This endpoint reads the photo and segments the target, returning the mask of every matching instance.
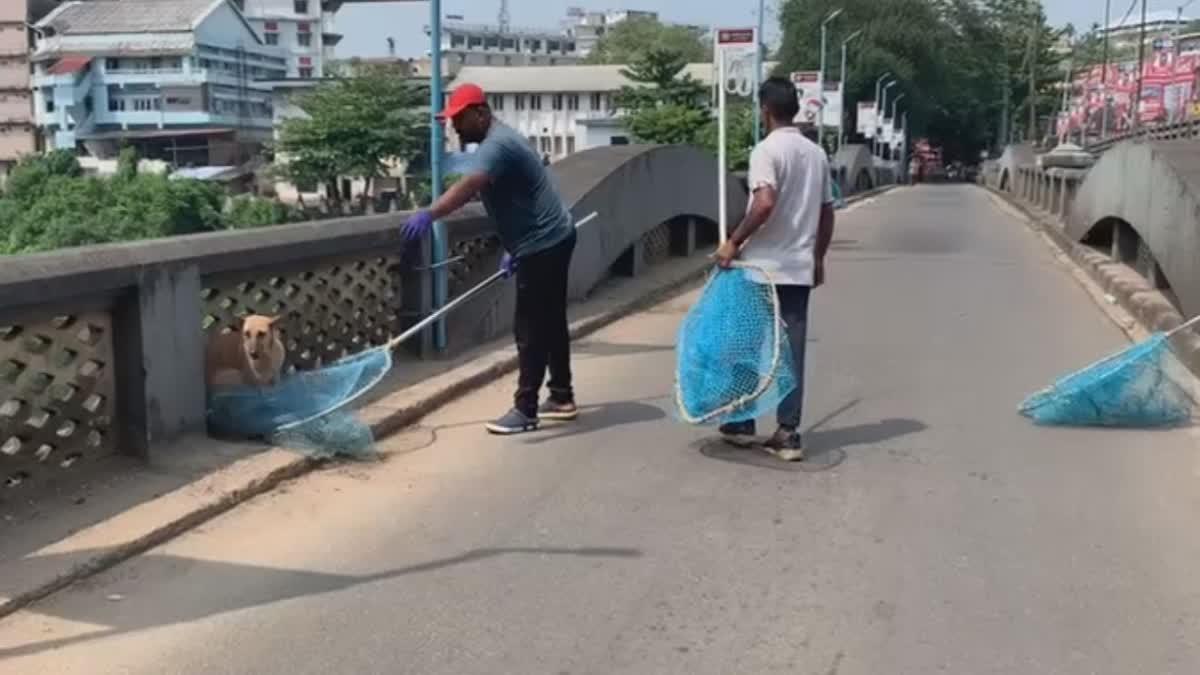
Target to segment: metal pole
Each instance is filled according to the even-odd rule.
[[[880,114],[885,116],[887,112],[887,92],[898,83],[896,81],[892,81],[882,88],[882,102],[879,109],[880,110]],[[883,151],[882,138],[878,148],[881,154]],[[886,118],[880,120],[879,128],[882,129],[883,125],[883,122],[886,122]]]
[[[1110,33],[1109,26],[1111,19],[1111,0],[1106,0],[1103,45],[1103,64],[1101,80],[1102,105],[1102,116],[1100,134],[1101,141],[1107,137],[1109,117],[1109,95],[1107,89],[1107,77],[1109,66],[1109,46],[1110,42],[1109,33]]]
[[[753,77],[754,86],[753,97],[753,112],[752,110],[754,142],[757,143],[761,137],[760,90],[762,74],[762,63],[764,20],[764,8],[765,0],[758,0],[757,30],[755,44],[754,72]]]
[[[1143,83],[1143,74],[1145,54],[1145,37],[1147,13],[1147,4],[1146,0],[1142,0],[1141,13],[1141,25],[1139,31],[1139,41],[1137,75],[1136,92],[1132,107],[1132,112],[1133,116],[1132,127],[1134,131],[1139,130],[1141,125],[1141,107]]]
[[[1039,5],[1034,4],[1031,14],[1029,73],[1029,90],[1028,94],[1030,110],[1029,117],[1028,139],[1032,143],[1037,143],[1037,108],[1036,83],[1038,40],[1038,33],[1041,27]]]
[[[839,116],[837,146],[837,151],[840,151],[845,141],[844,137],[845,133],[845,102],[846,76],[848,41],[844,41],[841,46],[841,57],[839,87],[839,97],[841,100],[841,115]]]
[[[443,126],[436,116],[443,104],[441,29],[441,0],[430,0],[431,62],[430,117],[430,148],[431,192],[434,202],[441,195],[443,178],[442,162],[444,151]],[[433,272],[433,308],[435,312],[444,306],[448,290],[446,266],[439,266]],[[437,265],[445,260],[447,252],[446,230],[443,222],[434,223],[432,242],[432,264]],[[445,321],[439,320],[434,327],[434,345],[437,352],[446,348]]]
[[[728,236],[726,184],[727,153],[726,148],[726,67],[725,50],[718,48],[717,53],[718,75],[718,207],[719,243],[724,244]]]
[[[822,142],[818,143],[824,147],[824,120],[826,96],[825,91],[825,79],[827,60],[827,25],[844,11],[840,8],[828,14],[821,24],[820,64],[818,90],[821,103],[821,109],[817,120],[818,138]]]

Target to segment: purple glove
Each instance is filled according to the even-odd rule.
[[[503,257],[500,265],[500,269],[504,274],[504,278],[509,278],[514,274],[518,266],[518,260],[511,255],[506,253]]]
[[[412,241],[424,238],[432,228],[434,219],[430,211],[426,210],[421,210],[412,215],[404,226],[402,232],[403,236],[406,241]]]

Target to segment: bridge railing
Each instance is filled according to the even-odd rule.
[[[1120,142],[1132,139],[1175,140],[1200,138],[1200,120],[1190,120],[1185,122],[1147,126],[1103,139],[1093,143],[1088,144],[1086,149],[1094,154],[1102,153]]]
[[[384,343],[430,313],[432,277],[428,244],[405,247],[399,232],[401,212],[4,257],[0,267],[0,484],[42,479],[61,469],[115,453],[146,456],[180,436],[205,430],[204,350],[207,339],[215,331],[239,328],[241,317],[252,314],[280,316],[290,366],[302,371]],[[686,256],[715,240],[716,193],[695,194],[694,187],[711,179],[716,161],[698,149],[675,146],[620,146],[581,153],[555,168],[563,196],[576,218],[595,211],[603,216],[581,233],[571,271],[571,298],[582,298],[611,275],[634,275],[669,258]],[[502,253],[491,222],[476,204],[447,221],[449,297],[454,297],[496,271]],[[457,353],[508,332],[515,298],[511,283],[495,287],[446,319],[447,351]],[[746,191],[734,181],[729,186],[729,214],[744,210]],[[428,334],[406,347],[411,359],[433,353]]]

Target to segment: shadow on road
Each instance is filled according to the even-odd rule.
[[[674,344],[665,345],[634,343],[620,343],[601,341],[587,341],[572,345],[571,350],[573,359],[623,356],[674,351]]]
[[[641,401],[620,401],[581,407],[581,415],[576,421],[564,424],[544,424],[541,431],[523,438],[527,444],[534,445],[552,442],[618,427],[661,420],[668,416],[661,408]]]
[[[0,661],[132,632],[199,620],[208,617],[294,599],[338,591],[357,586],[499,557],[514,555],[633,559],[643,556],[641,549],[604,547],[561,548],[540,547],[477,548],[455,556],[366,575],[342,575],[304,570],[282,569],[156,554],[141,557],[129,571],[136,575],[124,577],[133,588],[126,588],[121,579],[80,584],[75,592],[56,597],[44,606],[35,606],[28,611],[102,627],[90,633],[22,644],[0,646]],[[159,581],[141,596],[135,586],[144,586],[150,580]],[[115,602],[112,593],[128,593]]]

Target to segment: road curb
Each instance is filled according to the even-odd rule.
[[[1105,297],[1095,299],[1121,329],[1134,341],[1143,339],[1147,333],[1168,331],[1181,325],[1185,319],[1164,295],[1136,271],[1104,254],[1075,241],[1054,221],[1054,216],[1031,207],[1014,198],[1009,194],[984,185],[987,191],[1022,214],[1028,227],[1041,234],[1072,263],[1100,288]],[[1172,340],[1177,356],[1193,375],[1200,377],[1200,336],[1184,331]],[[1113,316],[1106,302],[1120,307],[1137,325],[1142,332]]]

